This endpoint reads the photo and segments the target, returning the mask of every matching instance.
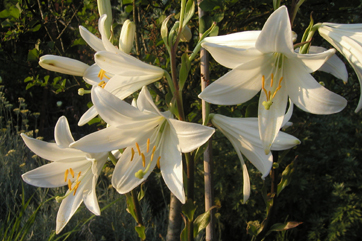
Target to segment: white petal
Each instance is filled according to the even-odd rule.
[[[260,90],[262,85],[262,76],[264,72],[266,76],[270,76],[271,69],[267,67],[270,66],[272,59],[267,56],[262,56],[249,62],[241,65],[226,74],[205,88],[203,92],[202,91],[198,97],[210,103],[224,105],[231,105],[243,103],[247,101],[257,94]]]
[[[47,160],[52,161],[57,161],[69,158],[84,158],[86,154],[81,151],[70,148],[67,148],[63,149],[59,147],[58,147],[56,143],[49,143],[39,140],[31,138],[22,133],[21,136],[23,140],[30,150],[34,152],[37,155]]]
[[[118,161],[115,167],[112,178],[112,185],[118,192],[122,194],[127,193],[131,191],[140,184],[146,180],[156,165],[157,163],[157,159],[159,155],[159,149],[154,154],[154,159],[151,163],[151,165],[148,171],[142,179],[137,178],[134,174],[140,170],[145,170],[142,164],[142,157],[138,154],[136,146],[133,144],[125,150],[121,157]],[[144,141],[140,146],[142,153],[144,153],[146,162],[144,166],[147,166],[150,160],[152,153],[151,151],[147,153],[146,151],[146,145]],[[131,162],[132,153],[132,147],[135,152],[133,160]],[[155,140],[151,141],[151,146],[154,146],[154,141]]]
[[[301,65],[298,61],[289,59],[288,61],[285,61],[285,84],[287,88],[288,94],[291,99],[293,103],[303,110],[315,114],[330,114],[340,112],[346,106],[347,102],[344,98],[330,91],[322,86],[308,73],[306,73]]]
[[[342,80],[346,83],[348,79],[348,73],[345,65],[341,59],[335,54],[327,60],[324,65],[322,65],[319,69],[319,71],[323,71],[327,73],[329,73]],[[322,47],[312,46],[311,45],[309,53],[319,53],[326,50],[326,49]]]
[[[256,42],[256,48],[260,51],[264,53],[281,53],[287,56],[293,55],[294,53],[292,39],[293,37],[290,24],[290,21],[287,8],[284,6],[282,6],[272,13],[265,23],[261,32]]]
[[[148,127],[143,130],[144,126],[140,126],[130,125],[122,125],[123,129],[114,127],[112,126],[90,134],[74,142],[69,146],[83,151],[92,153],[110,151],[127,147],[144,138],[152,133],[153,129]]]
[[[301,143],[300,140],[293,136],[286,133],[280,131],[276,137],[276,138],[271,148],[273,150],[277,151],[289,149]]]
[[[136,24],[129,20],[126,20],[123,24],[119,40],[119,49],[128,54],[131,52],[133,45],[133,43],[135,38]]]
[[[241,49],[255,48],[255,43],[261,31],[242,31],[244,32],[240,32],[224,35],[218,36],[208,37],[203,40],[202,45],[205,49],[204,45],[213,44],[219,45],[220,46],[231,47]]]
[[[95,107],[96,106],[92,106],[83,114],[78,123],[79,126],[82,126],[86,124],[98,115],[98,113]]]
[[[89,168],[90,164],[89,162],[85,161],[85,158],[81,159],[77,158],[69,159],[68,158],[68,162],[64,163],[60,162],[53,162],[42,166],[28,172],[22,175],[23,180],[27,183],[31,185],[39,187],[50,188],[59,187],[67,185],[67,181],[65,179],[65,171],[70,168],[77,172],[82,171],[80,172],[85,172]],[[69,179],[72,176],[68,175]]]
[[[149,92],[147,88],[148,87],[143,87],[141,91],[137,100],[137,106],[140,111],[144,112],[145,110],[151,112],[155,113],[161,116],[162,115],[155,104],[154,103],[152,97]]]
[[[97,64],[94,64],[86,70],[83,77],[84,81],[89,84],[94,86],[99,84],[101,81],[99,77],[98,76],[101,69]]]
[[[89,66],[86,64],[80,61],[65,57],[58,56],[52,55],[45,55],[41,57],[40,56],[39,65],[44,68],[48,70],[65,74],[78,76],[82,76]]]
[[[286,126],[291,117],[293,113],[294,105],[291,100],[290,98],[289,101],[289,107],[285,115],[283,120],[282,127]]]
[[[105,23],[108,15],[104,14],[99,18],[98,25],[99,31],[101,35],[102,42],[105,49],[108,51],[116,54],[123,53],[122,51],[121,51],[117,48],[108,40],[106,31],[105,27]]]
[[[118,54],[114,54],[110,52],[101,51],[95,54],[95,60],[98,65],[103,69],[108,72],[125,76],[140,76],[147,75],[145,76],[153,75],[159,79],[163,76],[164,72],[161,68],[147,64],[129,55],[122,52]]]
[[[96,176],[90,175],[91,180],[88,181],[86,186],[84,188],[83,193],[83,197],[84,203],[88,210],[92,212],[92,213],[96,215],[100,215],[101,212],[99,206],[97,199],[96,192],[96,185],[98,177]]]
[[[105,47],[103,45],[102,40],[97,37],[90,32],[85,28],[83,26],[79,26],[79,30],[82,37],[87,43],[87,44],[97,52],[100,51],[106,51]]]
[[[335,51],[334,49],[330,49],[319,53],[311,54],[297,54],[296,57],[302,61],[305,66],[306,71],[309,73],[310,73],[314,72],[322,67],[328,59],[332,57],[335,53]]]
[[[178,139],[178,143],[183,153],[191,152],[205,143],[211,137],[215,130],[212,128],[195,123],[185,122],[173,119],[168,119],[170,127],[177,137]]]
[[[163,117],[151,112],[146,113],[141,111],[125,102],[119,99],[107,91],[99,87],[97,87],[92,90],[92,100],[99,114],[109,125],[114,126],[119,126],[123,124],[132,124],[142,126],[136,122],[143,123],[148,122],[153,123],[161,120]]]
[[[163,135],[164,139],[161,142],[161,149],[160,153],[161,153],[160,165],[161,173],[166,184],[172,193],[178,198],[181,203],[185,204],[185,196],[183,184],[183,175],[182,158],[181,153],[179,149],[178,141],[176,136],[172,134],[166,134],[171,133],[170,126],[166,125],[164,130],[165,134]]]
[[[54,135],[56,143],[60,148],[68,148],[70,144],[70,143],[74,142],[74,140],[70,130],[68,122],[65,116],[63,116],[58,119],[58,120],[55,127],[55,131]]]

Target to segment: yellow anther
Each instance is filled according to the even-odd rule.
[[[106,82],[104,81],[102,81],[97,85],[103,88],[106,86]]]
[[[139,146],[137,142],[135,144],[138,151],[138,154],[141,155],[140,147]]]
[[[101,80],[103,80],[103,78],[105,78],[109,79],[111,78],[107,76],[105,71],[102,69],[101,69],[98,74],[98,78]]]
[[[70,173],[74,179],[74,172],[72,168],[69,168]]]
[[[77,176],[76,182],[78,182],[78,180],[81,174],[81,172],[79,172]]]
[[[68,180],[68,186],[69,190],[72,190],[71,186],[72,184],[69,178]]]
[[[144,168],[146,163],[145,157],[143,153],[141,153],[142,157],[142,164]]]
[[[134,157],[135,152],[133,148],[131,148],[131,153],[132,153],[130,162],[131,161],[132,161]]]
[[[271,106],[273,103],[273,99],[276,95],[276,94],[281,88],[281,83],[283,79],[283,77],[281,77],[278,83],[278,85],[273,92],[271,90],[267,91],[265,87],[265,78],[266,77],[262,76],[262,89],[264,92],[266,96],[266,101],[263,101],[262,105],[264,106],[266,110],[269,110]],[[274,76],[272,73],[271,76],[270,87],[273,88],[274,80]]]
[[[155,149],[156,151],[156,146],[154,146],[152,152],[150,162],[152,162],[154,157]]]
[[[64,174],[64,181],[67,182],[67,178],[68,176],[69,170],[67,169]]]
[[[76,183],[76,184],[73,189],[74,189],[73,196],[75,195],[80,183],[80,181],[79,181],[77,182]]]
[[[157,166],[160,170],[160,162],[161,156],[159,156],[157,160]]]
[[[148,137],[147,142],[147,154],[149,151],[150,139]]]
[[[273,85],[273,81],[274,77],[272,72],[271,76],[271,80],[270,87],[274,86]]]

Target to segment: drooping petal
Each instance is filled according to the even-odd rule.
[[[300,140],[293,136],[283,132],[279,132],[275,139],[275,140],[272,145],[271,150],[279,151],[289,149],[301,143]]]
[[[181,153],[179,149],[179,144],[177,138],[174,134],[171,134],[170,126],[166,125],[163,136],[164,140],[161,140],[160,153],[161,158],[160,161],[160,167],[162,176],[166,184],[172,193],[178,198],[181,203],[185,203],[185,196],[183,184],[183,176],[182,157]]]
[[[47,160],[52,161],[57,161],[68,158],[84,158],[85,154],[81,151],[69,148],[63,149],[59,147],[58,147],[56,143],[50,143],[39,140],[32,138],[29,137],[23,133],[22,132],[21,137],[22,137],[24,142],[28,147],[31,151],[32,151],[37,155]]]
[[[68,122],[65,116],[63,116],[59,118],[56,124],[54,132],[55,132],[54,135],[56,143],[60,148],[68,148],[70,144],[70,143],[74,142],[74,140],[70,130]]]
[[[81,26],[79,26],[79,31],[82,37],[87,43],[87,44],[97,52],[100,51],[106,51],[105,46],[104,48],[102,40],[97,37],[86,29],[85,27]]]
[[[86,64],[80,61],[73,59],[65,57],[53,55],[45,55],[41,57],[40,56],[39,65],[45,69],[52,71],[61,73],[69,75],[82,76],[89,66]]]
[[[168,119],[168,122],[172,131],[174,132],[177,137],[179,146],[180,146],[182,152],[185,153],[190,152],[194,150],[204,144],[211,137],[215,130],[212,128],[195,123],[185,122],[173,119]]]
[[[305,72],[299,61],[290,59],[285,63],[285,79],[288,79],[285,82],[289,97],[290,97],[293,103],[303,110],[315,114],[330,114],[339,112],[344,109],[347,103],[346,99],[330,91],[319,84],[310,74]]]
[[[290,21],[287,8],[284,6],[282,6],[272,13],[265,23],[261,32],[256,42],[256,48],[260,51],[264,53],[282,53],[288,57],[294,55],[294,52],[292,39],[293,37],[291,29]]]
[[[243,103],[247,101],[257,94],[260,90],[262,85],[262,78],[263,72],[271,72],[271,69],[267,67],[271,64],[272,59],[262,56],[247,63],[243,64],[232,70],[205,88],[204,91],[199,94],[199,98],[200,98],[210,103],[224,105],[230,105]],[[271,74],[266,74],[268,77]]]
[[[335,54],[327,60],[319,69],[319,71],[323,71],[327,73],[329,73],[342,80],[346,83],[348,79],[348,73],[345,65],[341,59]],[[314,46],[310,46],[310,48],[309,52],[312,53],[319,53],[325,51],[326,49],[322,47]]]
[[[82,126],[86,124],[98,115],[98,113],[95,107],[96,106],[92,106],[83,114],[78,123],[79,126]]]
[[[54,162],[41,166],[22,175],[23,180],[27,183],[31,185],[39,187],[50,188],[59,187],[67,185],[67,180],[65,180],[64,174],[67,169],[71,168],[78,171],[85,172],[89,168],[89,164],[86,162],[84,162],[85,158],[82,159],[78,158],[68,158],[69,162],[65,163],[59,162]]]
[[[84,178],[85,179],[81,181],[87,181],[83,191],[83,200],[85,205],[89,211],[96,215],[100,215],[101,212],[99,206],[97,199],[96,192],[96,186],[98,178],[98,176],[95,176],[90,173],[89,176],[89,180],[87,180]]]
[[[263,107],[263,102],[266,101],[265,95],[262,93],[259,98],[258,115],[259,128],[260,136],[265,153],[268,154],[270,150],[272,144],[283,123],[284,117],[286,111],[287,103],[288,99],[286,90],[284,85],[282,88],[276,95],[273,99],[273,103],[269,110],[266,110],[264,106]]]

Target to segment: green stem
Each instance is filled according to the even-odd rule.
[[[189,200],[193,201],[194,197],[194,158],[189,153],[185,153],[185,155],[187,166],[187,180],[188,178],[187,187],[187,200]],[[188,241],[192,241],[194,240],[193,233],[193,220],[188,220],[187,218],[187,222],[186,224],[188,228],[188,232],[187,237],[188,235]]]
[[[141,212],[140,206],[137,195],[135,190],[132,190],[131,192],[133,204],[134,204],[134,209],[136,216],[137,220],[137,224],[143,226],[143,224]]]
[[[113,154],[111,153],[113,152],[108,152],[108,156],[111,161],[114,165],[115,166],[117,162],[117,160]]]
[[[306,39],[307,44],[306,44],[302,47],[301,48],[299,52],[299,53],[304,54],[308,53],[309,52],[309,48],[311,44],[311,41],[315,33],[318,29],[320,26],[321,28],[321,23],[317,23],[319,24],[315,24],[310,30]]]

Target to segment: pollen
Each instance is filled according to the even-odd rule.
[[[109,79],[111,78],[107,76],[105,71],[102,69],[101,69],[98,74],[98,78],[101,80],[103,80],[103,78]]]
[[[149,151],[150,139],[148,137],[147,142],[147,154]]]
[[[135,152],[133,148],[131,148],[131,160],[129,161],[132,161],[134,157]]]
[[[106,82],[104,81],[102,81],[97,85],[103,88],[106,86]]]
[[[140,148],[138,143],[136,142],[135,144],[138,151],[138,154],[141,155],[141,153]]]

